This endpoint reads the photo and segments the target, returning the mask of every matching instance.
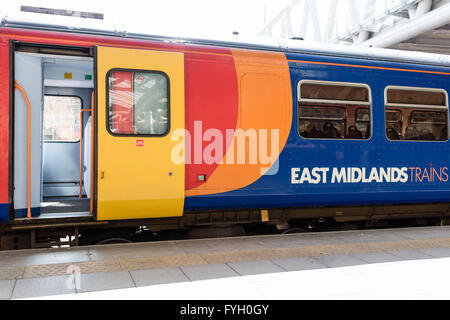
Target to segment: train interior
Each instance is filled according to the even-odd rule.
[[[91,215],[90,205],[91,191],[91,107],[94,87],[93,58],[88,56],[75,56],[44,53],[40,52],[28,52],[16,51],[14,58],[14,72],[16,82],[23,90],[15,90],[14,109],[14,217],[18,219],[27,218],[29,206],[33,218],[67,218]],[[27,119],[28,105],[24,96],[26,95],[29,101],[31,115],[29,129]],[[28,138],[31,146],[28,153]],[[28,160],[31,164],[28,171]]]

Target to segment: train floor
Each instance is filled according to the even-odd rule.
[[[450,262],[450,226],[407,228],[271,235],[214,239],[188,240],[102,245],[70,248],[25,250],[0,252],[0,299],[46,298],[71,299],[103,299],[107,297],[121,299],[300,299],[405,298],[450,298],[450,281],[446,275]]]
[[[81,212],[89,212],[90,208],[90,199],[85,198],[65,197],[61,197],[57,198],[45,198],[45,202],[42,202],[41,207],[41,214],[52,215],[50,214]]]

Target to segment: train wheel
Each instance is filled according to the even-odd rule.
[[[309,232],[304,228],[291,228],[289,229],[288,229],[282,232],[281,234],[285,234],[298,233],[304,233]]]
[[[106,239],[101,241],[97,243],[97,245],[110,244],[125,243],[129,243],[133,242],[127,239],[119,238],[109,238],[111,239]]]

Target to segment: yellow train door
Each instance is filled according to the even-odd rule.
[[[175,149],[184,154],[183,146],[180,142],[185,128],[184,71],[184,57],[182,53],[104,47],[98,46],[97,51],[97,97],[98,101],[97,114],[97,220],[137,219],[181,216],[183,212],[185,191],[185,171],[184,164],[171,158]],[[177,135],[177,139],[172,139],[174,131]]]

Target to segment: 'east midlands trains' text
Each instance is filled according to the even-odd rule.
[[[413,167],[405,167],[399,168],[395,167],[381,168],[364,168],[352,167],[330,168],[325,167],[303,168],[291,168],[291,183],[294,184],[345,183],[398,183],[417,182],[421,183],[426,182],[447,182],[449,178],[447,167],[441,167],[435,168],[431,164],[429,168]]]

